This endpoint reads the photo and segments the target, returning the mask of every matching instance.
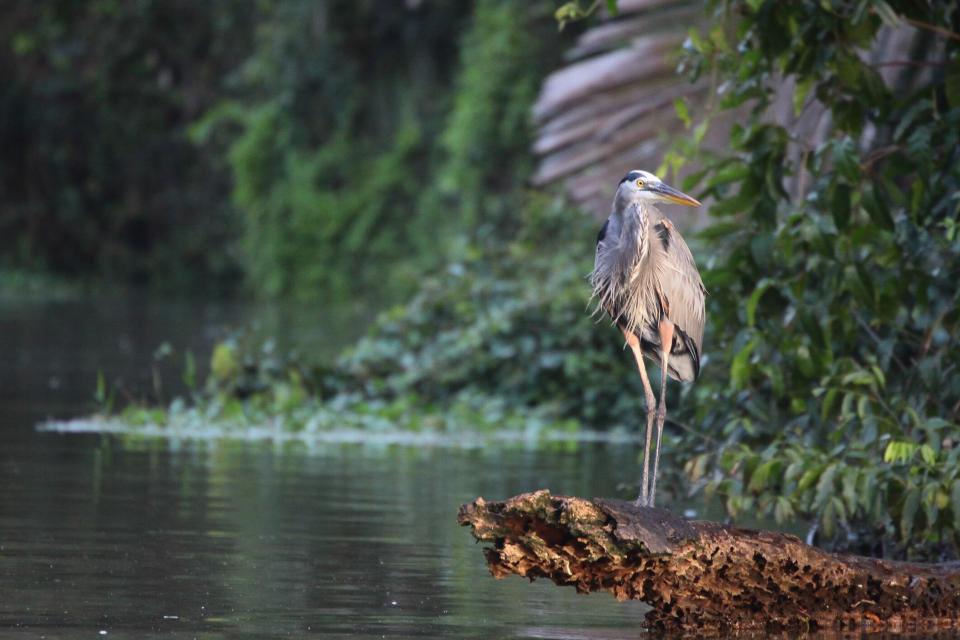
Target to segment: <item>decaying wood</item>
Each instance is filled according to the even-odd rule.
[[[890,561],[830,553],[808,545],[792,535],[724,526],[718,523],[686,520],[663,509],[637,507],[625,501],[555,496],[543,490],[494,503],[479,499],[460,507],[458,522],[471,528],[478,541],[492,544],[484,550],[491,573],[498,578],[512,574],[533,578],[547,577],[559,585],[573,585],[579,592],[608,591],[620,600],[635,599],[652,605],[646,621],[654,628],[702,633],[730,630],[770,630],[808,629],[905,631],[960,629],[960,562],[934,565]]]

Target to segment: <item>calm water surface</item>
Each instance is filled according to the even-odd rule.
[[[610,496],[634,471],[636,451],[626,447],[590,446],[540,451],[508,449],[466,451],[368,446],[307,448],[231,442],[182,443],[124,438],[38,433],[32,428],[39,420],[88,412],[98,370],[135,393],[154,388],[145,365],[165,339],[204,355],[225,326],[260,321],[265,334],[327,354],[332,338],[363,329],[354,322],[338,327],[304,312],[253,309],[237,305],[156,302],[141,297],[64,302],[0,303],[0,631],[27,630],[30,637],[254,637],[314,635],[331,638],[635,638],[645,609],[638,603],[618,603],[606,595],[579,596],[572,590],[513,578],[495,582],[487,573],[480,548],[454,520],[458,505],[479,495],[493,500],[544,486],[558,493]]]

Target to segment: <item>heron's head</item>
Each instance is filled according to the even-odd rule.
[[[633,170],[626,174],[618,186],[617,199],[625,204],[632,202],[654,203],[663,202],[687,206],[701,206],[700,202],[693,198],[666,184],[659,178],[651,173],[640,170]]]

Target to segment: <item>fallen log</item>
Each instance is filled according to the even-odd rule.
[[[619,600],[642,600],[652,607],[646,618],[649,627],[671,631],[720,632],[735,630],[880,630],[896,632],[960,629],[960,563],[928,564],[899,562],[825,552],[787,534],[734,527],[706,521],[688,521],[664,509],[637,507],[625,501],[556,496],[543,489],[494,503],[480,498],[459,508],[458,522],[470,528],[478,541],[492,544],[483,550],[492,575],[497,578],[512,574],[530,578],[545,577],[560,585],[573,585],[578,592],[609,591]]]

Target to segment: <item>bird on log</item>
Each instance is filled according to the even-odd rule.
[[[664,183],[660,178],[646,171],[632,170],[620,181],[613,201],[611,213],[598,235],[594,269],[589,278],[600,310],[606,312],[623,334],[634,356],[643,385],[647,409],[644,453],[640,494],[636,501],[637,506],[654,507],[660,447],[666,414],[666,390],[668,377],[688,383],[698,378],[705,320],[705,289],[690,250],[673,223],[656,208],[658,202],[700,207],[700,202]],[[660,365],[660,403],[656,402],[644,361],[645,356]],[[656,448],[651,451],[654,423],[656,427]],[[651,453],[653,457],[652,471],[650,467]]]

